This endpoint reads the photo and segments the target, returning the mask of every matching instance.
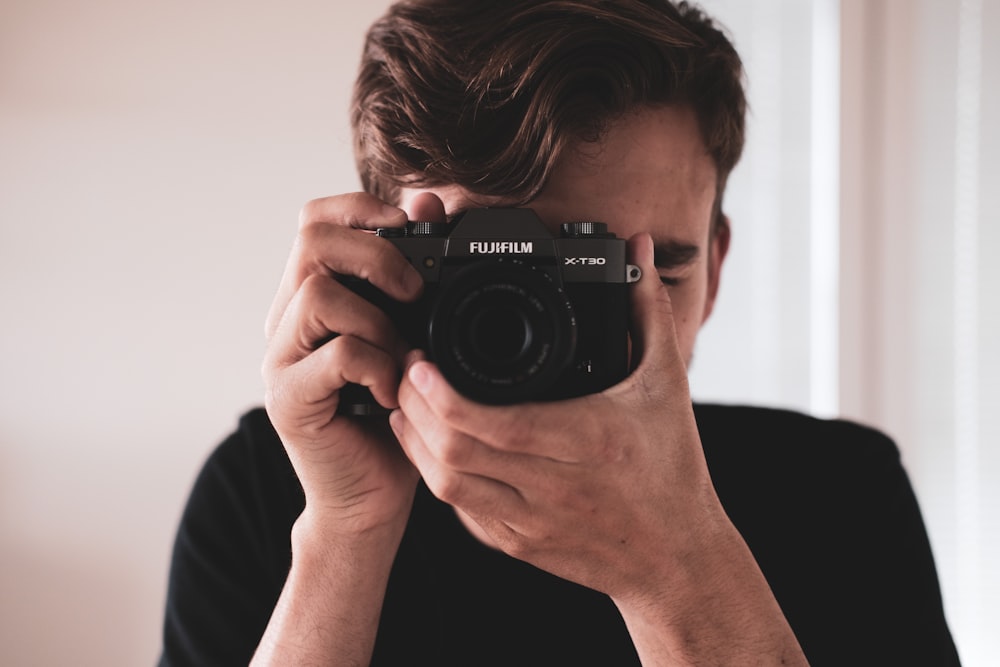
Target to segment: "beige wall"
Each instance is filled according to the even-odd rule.
[[[988,0],[841,0],[844,60],[841,240],[844,262],[841,289],[842,411],[880,426],[896,438],[919,497],[937,561],[948,616],[965,665],[995,665],[1000,657],[1000,570],[995,565],[1000,557],[1000,394],[1000,299],[996,298],[1000,280],[1000,132],[1000,1]]]
[[[157,653],[169,551],[179,512],[198,465],[245,407],[259,403],[263,320],[296,227],[298,207],[312,197],[357,188],[349,151],[346,106],[363,30],[387,2],[284,2],[192,2],[5,0],[0,5],[0,493],[0,665],[151,665]]]

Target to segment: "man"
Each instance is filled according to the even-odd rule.
[[[222,664],[499,664],[956,664],[924,528],[895,447],[882,436],[859,426],[762,409],[692,406],[685,377],[698,330],[712,310],[731,230],[721,207],[725,182],[742,149],[744,109],[740,60],[725,37],[698,10],[660,0],[517,2],[410,0],[393,7],[370,31],[353,104],[357,157],[366,192],[317,200],[303,208],[300,233],[267,321],[266,410],[253,412],[209,460],[197,483],[177,537],[168,603],[163,664]],[[475,403],[454,390],[421,350],[411,350],[387,315],[343,283],[361,277],[399,303],[418,299],[423,281],[400,251],[369,231],[417,220],[441,221],[472,208],[530,206],[554,233],[566,221],[600,220],[628,243],[629,259],[644,275],[630,290],[631,374],[607,390],[568,400],[492,406]],[[344,416],[337,410],[347,383],[365,385],[389,418]]]

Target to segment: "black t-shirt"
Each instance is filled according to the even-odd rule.
[[[894,444],[880,433],[849,422],[819,420],[786,411],[697,404],[695,411],[709,469],[722,504],[750,547],[813,667],[824,665],[955,665],[959,662],[945,619],[933,560],[918,507]],[[482,545],[466,531],[450,507],[440,502],[421,484],[389,581],[372,665],[636,665],[640,663],[620,615],[607,596],[558,578]],[[254,652],[285,581],[291,560],[290,529],[304,506],[303,494],[281,443],[262,409],[244,415],[237,431],[214,451],[197,479],[179,528],[170,575],[161,665],[245,665]]]

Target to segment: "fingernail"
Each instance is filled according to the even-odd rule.
[[[431,376],[426,364],[421,361],[412,365],[408,372],[409,378],[411,382],[418,391],[423,394],[430,388],[431,380]]]

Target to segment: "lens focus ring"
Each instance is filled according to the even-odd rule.
[[[544,270],[516,260],[501,258],[492,261],[475,263],[460,271],[442,287],[429,323],[429,349],[444,375],[456,389],[471,399],[486,403],[505,404],[530,400],[544,394],[568,368],[575,354],[576,324],[572,308],[562,289]]]

